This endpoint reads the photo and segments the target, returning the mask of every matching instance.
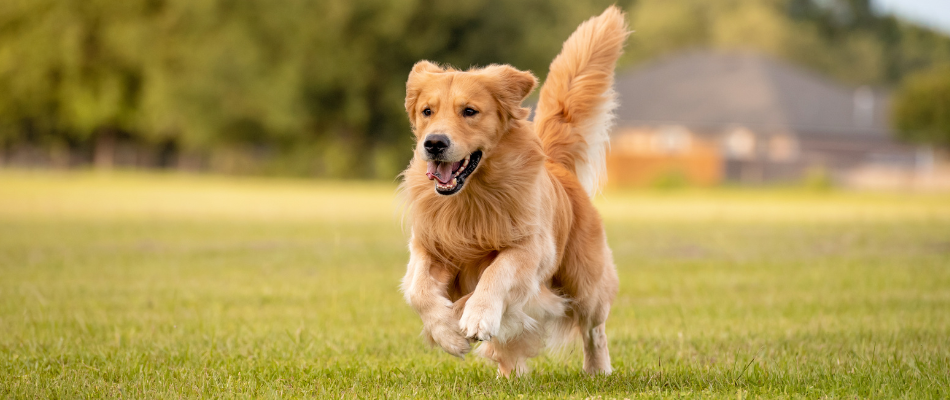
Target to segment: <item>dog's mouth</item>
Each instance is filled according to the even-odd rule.
[[[482,156],[482,152],[478,150],[461,160],[453,162],[443,161],[428,161],[426,176],[431,180],[435,180],[435,189],[438,194],[445,195],[449,195],[454,194],[460,191],[466,180],[476,169]]]

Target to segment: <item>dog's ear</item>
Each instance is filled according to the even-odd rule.
[[[503,119],[526,119],[530,113],[530,109],[521,107],[521,103],[533,90],[538,85],[538,80],[531,72],[519,70],[508,65],[490,65],[482,70],[491,82],[493,94],[500,105]]]
[[[411,125],[415,128],[416,117],[415,113],[416,102],[421,91],[421,84],[426,78],[427,74],[445,72],[445,69],[429,61],[423,60],[416,63],[413,67],[409,75],[406,86],[406,92],[405,107],[410,120]]]

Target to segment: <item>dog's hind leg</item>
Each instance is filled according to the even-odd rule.
[[[597,295],[587,298],[592,308],[585,308],[587,318],[581,318],[580,328],[584,346],[584,371],[590,374],[610,374],[612,371],[605,325],[613,300],[618,288],[618,281],[610,250],[604,245],[603,260],[608,266],[596,291]]]
[[[542,346],[542,339],[539,334],[526,332],[526,333],[503,343],[495,339],[489,342],[485,342],[479,347],[478,352],[483,356],[498,363],[498,374],[502,377],[521,376],[528,372],[527,359],[538,355]]]
[[[606,334],[606,322],[613,298],[617,290],[616,273],[609,273],[604,276],[599,292],[600,296],[595,297],[597,303],[586,317],[581,319],[580,329],[584,347],[584,371],[590,374],[610,374],[612,370],[608,347],[608,340]],[[609,249],[606,254],[610,260]],[[611,262],[611,271],[614,268]],[[609,297],[603,294],[610,293]]]
[[[599,374],[610,374],[612,371],[604,322],[589,329],[582,330],[582,335],[584,343],[584,371],[592,375]]]

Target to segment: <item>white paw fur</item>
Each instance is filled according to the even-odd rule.
[[[459,322],[459,327],[465,337],[481,341],[489,341],[494,337],[498,336],[501,325],[501,321],[503,312],[501,305],[488,299],[483,296],[476,294],[469,299],[466,304],[461,318]]]

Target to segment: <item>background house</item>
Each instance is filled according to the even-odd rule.
[[[919,183],[924,172],[932,169],[933,158],[929,150],[899,143],[894,140],[889,129],[889,95],[884,91],[868,87],[848,88],[816,74],[757,53],[694,50],[666,57],[631,71],[618,74],[616,88],[621,98],[608,166],[611,182],[621,185],[645,185],[673,177],[701,186],[724,182],[759,183],[798,181],[810,174],[823,173],[838,183],[853,186],[904,186]]]

